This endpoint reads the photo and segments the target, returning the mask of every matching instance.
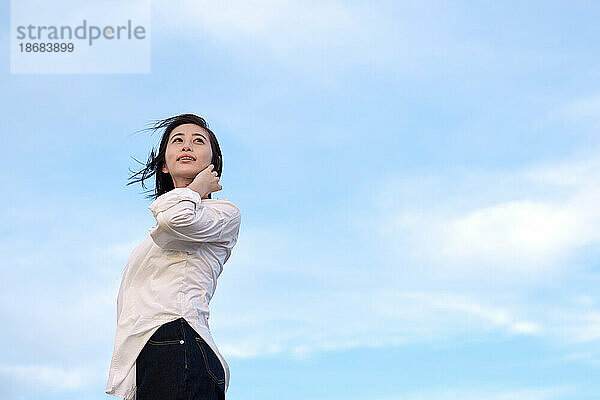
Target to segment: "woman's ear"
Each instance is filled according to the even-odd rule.
[[[163,173],[169,173],[168,169],[167,168],[166,163],[164,163],[161,170],[162,170]]]

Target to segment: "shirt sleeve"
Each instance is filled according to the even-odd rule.
[[[223,200],[217,202],[203,203],[200,194],[187,187],[173,189],[157,198],[149,207],[157,223],[155,227],[149,229],[151,238],[159,247],[169,250],[181,250],[185,251],[192,250],[200,244],[207,242],[215,242],[224,244],[227,248],[232,248],[236,244],[241,218],[240,210],[231,202]]]

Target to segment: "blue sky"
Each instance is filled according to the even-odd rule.
[[[596,400],[600,391],[599,202],[600,59],[597,48],[599,6],[592,2],[469,2],[247,1],[215,2],[190,0],[179,3],[152,1],[151,74],[10,74],[9,31],[3,28],[0,44],[4,58],[0,81],[4,152],[1,249],[3,257],[0,399],[114,399],[104,393],[113,346],[118,277],[131,251],[155,223],[140,186],[126,186],[129,170],[139,168],[131,156],[144,161],[159,137],[132,133],[152,120],[190,111],[204,116],[219,139],[224,158],[221,197],[234,202],[243,212],[239,241],[221,277],[210,308],[213,337],[232,368],[228,399],[513,400]],[[9,27],[9,3],[3,2],[1,20]]]

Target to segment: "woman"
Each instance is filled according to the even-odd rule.
[[[156,174],[156,187],[150,209],[156,221],[147,238],[133,250],[126,264],[117,299],[117,324],[113,356],[110,367],[106,393],[128,400],[161,400],[224,399],[229,383],[229,367],[212,338],[208,322],[210,301],[216,289],[217,280],[237,241],[241,217],[239,209],[230,201],[211,198],[211,193],[223,189],[219,182],[222,170],[222,155],[216,138],[203,118],[192,114],[184,114],[158,121],[151,129],[165,128],[157,156],[152,149],[146,168],[131,177],[141,174],[141,178],[129,184],[141,181]]]

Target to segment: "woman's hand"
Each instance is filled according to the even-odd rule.
[[[213,171],[214,167],[213,164],[211,164],[203,170],[197,174],[193,180],[187,187],[197,192],[201,195],[202,199],[210,193],[221,190],[223,188],[219,183],[220,177],[217,176],[217,172]]]

